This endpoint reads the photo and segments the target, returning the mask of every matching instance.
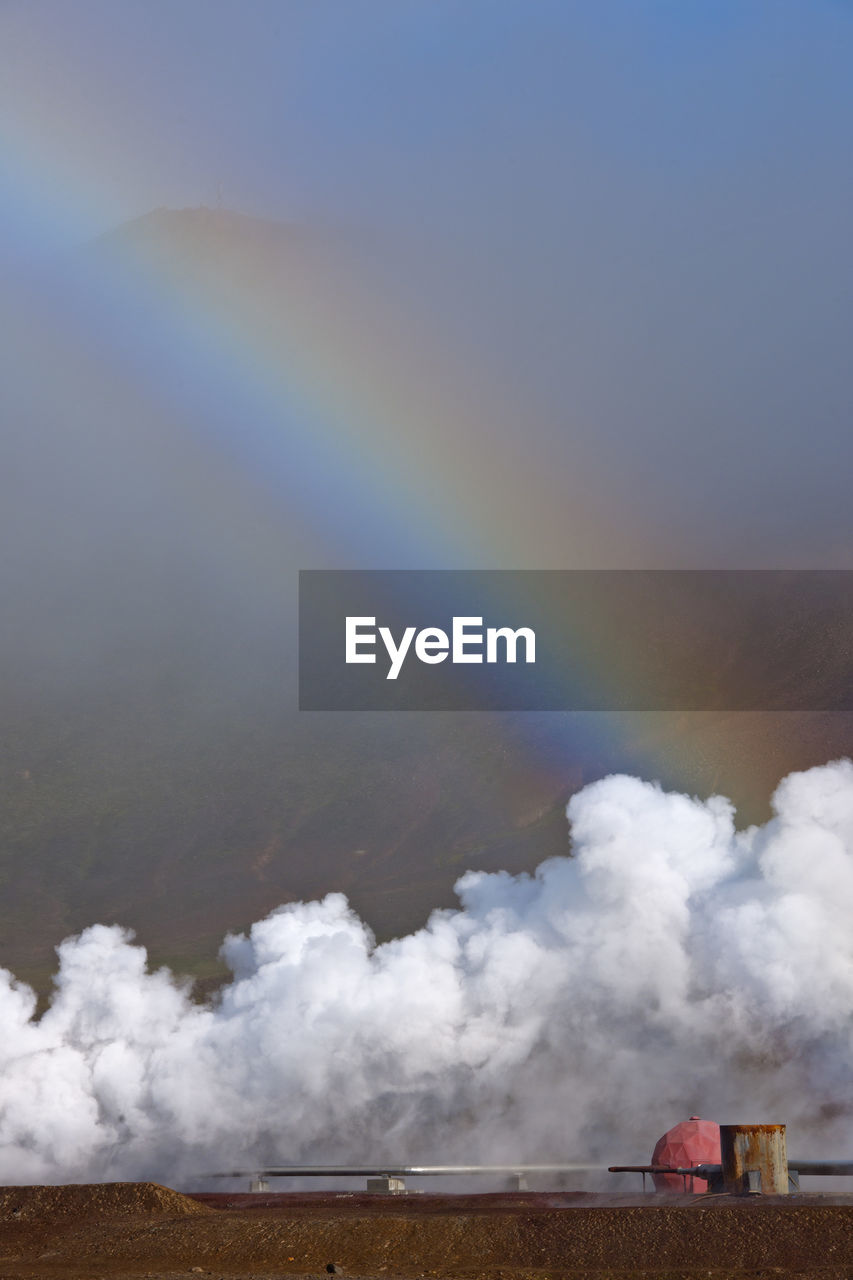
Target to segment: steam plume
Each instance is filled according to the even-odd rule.
[[[549,860],[532,877],[468,872],[457,884],[462,909],[436,912],[422,930],[378,947],[341,894],[283,907],[223,945],[233,977],[216,1001],[201,1007],[168,971],[147,972],[145,953],[122,928],[96,925],[61,944],[53,1004],[36,1022],[34,993],[0,970],[0,1181],[155,1177],[168,1182],[188,1181],[199,1170],[270,1161],[646,1159],[661,1129],[696,1109],[718,1120],[786,1121],[798,1153],[853,1150],[850,1014],[853,1002],[853,763],[844,760],[787,777],[776,790],[772,821],[738,833],[731,804],[719,796],[703,802],[627,776],[611,776],[584,788],[569,804],[574,856]]]

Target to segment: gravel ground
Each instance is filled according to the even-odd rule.
[[[757,1280],[788,1275],[853,1280],[853,1197],[808,1195],[744,1200],[725,1197],[614,1197],[529,1193],[461,1196],[429,1195],[380,1196],[332,1194],[186,1196],[155,1184],[106,1184],[90,1186],[0,1188],[0,1279],[71,1277],[90,1280],[189,1280],[202,1276],[233,1280],[270,1280],[274,1277],[357,1280],[544,1280],[590,1276],[600,1280],[699,1280]]]

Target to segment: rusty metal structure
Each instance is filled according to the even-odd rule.
[[[787,1159],[786,1125],[774,1124],[752,1125],[724,1125],[719,1127],[719,1154],[716,1160],[699,1160],[694,1157],[700,1146],[699,1131],[683,1121],[662,1137],[656,1145],[652,1163],[647,1165],[609,1166],[609,1172],[637,1172],[642,1174],[644,1186],[646,1174],[653,1176],[656,1190],[704,1193],[788,1195],[791,1190],[800,1191],[800,1176],[853,1177],[853,1161],[834,1160],[824,1161]],[[702,1140],[710,1150],[710,1129],[703,1134]]]
[[[787,1155],[785,1124],[766,1125],[724,1125],[720,1128],[722,1189],[733,1194],[759,1192],[764,1194],[787,1195],[789,1190],[789,1171]]]

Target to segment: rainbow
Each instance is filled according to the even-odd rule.
[[[184,435],[188,452],[174,479],[205,519],[220,524],[230,503],[262,504],[281,528],[282,540],[299,548],[300,567],[441,568],[630,567],[611,550],[627,540],[613,512],[601,512],[580,483],[551,468],[487,377],[473,375],[445,345],[437,318],[420,315],[352,259],[342,242],[216,209],[158,210],[101,236],[79,275],[68,274],[82,326],[71,330],[36,308],[42,341],[52,363],[108,390],[107,401],[147,405],[146,422],[161,421],[163,434],[148,445],[173,451],[175,431]],[[87,240],[112,223],[114,205],[96,146],[88,157],[59,155],[47,111],[43,119],[0,136],[0,153],[13,199],[8,203],[10,226],[29,256],[45,245]],[[522,754],[544,763],[570,750],[633,767],[652,776],[694,766],[709,777],[706,756],[725,758],[728,740],[760,717],[555,715],[531,717],[529,734],[506,736]],[[634,535],[636,566],[667,565],[667,554],[652,523]],[[607,654],[586,649],[581,627],[573,660],[598,685],[608,685]],[[65,403],[61,409],[85,442],[92,425]],[[276,246],[280,270],[268,275],[269,245]],[[765,733],[752,727],[745,739],[754,745]]]

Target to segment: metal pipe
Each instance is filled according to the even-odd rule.
[[[204,1178],[261,1177],[420,1177],[470,1175],[503,1175],[549,1174],[580,1171],[604,1170],[605,1166],[589,1164],[541,1164],[461,1165],[412,1165],[406,1166],[387,1163],[368,1165],[301,1165],[258,1167],[222,1172],[211,1172],[197,1175]]]
[[[809,1160],[801,1161],[789,1158],[789,1169],[803,1176],[853,1176],[853,1161],[819,1161]]]

